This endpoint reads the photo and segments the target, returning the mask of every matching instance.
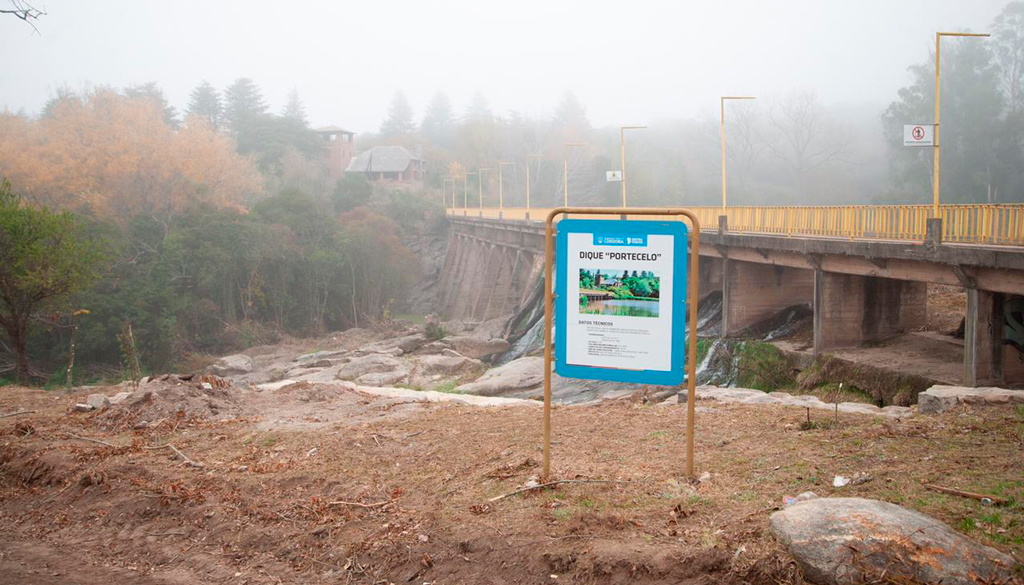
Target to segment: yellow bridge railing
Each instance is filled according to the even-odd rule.
[[[726,211],[728,229],[732,232],[844,238],[923,241],[932,207],[928,205],[859,205],[855,206],[749,206],[729,207]],[[942,242],[1024,246],[1024,203],[1018,204],[953,204],[940,206],[942,222]],[[469,208],[448,208],[448,215],[498,219],[543,221],[551,208]],[[717,230],[722,209],[717,206],[689,207],[695,213],[704,229]]]

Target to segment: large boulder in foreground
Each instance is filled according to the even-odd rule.
[[[456,392],[484,396],[503,396],[528,390],[538,387],[543,383],[543,365],[544,361],[542,357],[524,357],[487,371],[476,381],[457,387]]]
[[[801,567],[807,580],[825,585],[851,585],[872,581],[882,577],[914,579],[924,583],[942,583],[946,585],[968,585],[1009,581],[1014,571],[1014,559],[992,548],[976,543],[937,520],[891,503],[861,498],[819,498],[794,504],[770,517],[771,532],[785,545]]]
[[[223,357],[210,366],[210,371],[217,376],[228,376],[246,374],[252,371],[252,361],[250,357],[242,354],[238,354]]]
[[[919,413],[925,414],[933,414],[942,412],[962,404],[977,406],[1024,404],[1024,390],[1012,390],[994,387],[971,387],[936,385],[917,395]]]

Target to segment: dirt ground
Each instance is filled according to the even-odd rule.
[[[530,584],[537,583],[800,583],[796,565],[767,532],[768,515],[788,496],[811,490],[821,496],[851,495],[884,499],[936,517],[982,542],[1024,558],[1024,409],[964,410],[891,422],[867,416],[811,412],[817,428],[800,430],[805,410],[769,405],[701,404],[697,419],[697,469],[712,476],[703,484],[683,476],[683,408],[626,401],[555,408],[553,418],[553,478],[586,480],[491,501],[518,488],[539,472],[541,419],[538,407],[487,408],[378,399],[341,388],[307,385],[268,395],[228,389],[216,414],[164,417],[141,429],[131,412],[68,413],[81,397],[15,387],[0,392],[0,415],[34,409],[30,414],[0,417],[0,582],[25,584],[346,583]],[[1010,505],[998,507],[926,490],[927,483],[1011,498]],[[834,490],[833,475],[871,474],[868,482]],[[166,445],[171,445],[199,466],[190,465]]]

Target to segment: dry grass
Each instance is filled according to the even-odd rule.
[[[789,582],[798,579],[791,563],[767,530],[767,518],[786,496],[804,492],[883,499],[934,516],[986,544],[1024,556],[1024,469],[1020,457],[1024,433],[1024,410],[996,409],[893,421],[855,415],[812,412],[822,428],[800,431],[805,410],[771,405],[712,405],[697,416],[697,469],[712,473],[711,482],[696,483],[683,475],[685,450],[682,408],[621,403],[555,408],[553,419],[553,477],[616,479],[625,483],[577,483],[489,502],[492,497],[513,491],[540,470],[540,409],[484,409],[453,405],[426,407],[403,418],[387,418],[382,406],[379,422],[336,423],[314,430],[274,429],[248,421],[196,424],[170,432],[101,433],[88,417],[67,417],[63,405],[38,391],[19,390],[0,398],[0,412],[40,407],[40,414],[15,418],[32,427],[29,434],[15,432],[13,419],[0,420],[0,461],[4,461],[0,498],[0,520],[10,523],[18,540],[46,535],[47,542],[79,547],[105,561],[194,576],[261,566],[274,577],[250,582],[309,583],[329,573],[356,582],[407,579],[453,583],[489,582],[496,569],[510,581],[537,582],[560,572],[560,582],[616,581],[623,570],[634,583],[682,579],[680,558],[719,581]],[[924,489],[926,482],[1012,499],[1002,508]],[[190,469],[140,445],[171,442],[206,469]],[[831,488],[833,475],[871,474],[871,482],[839,489]],[[117,450],[64,439],[66,431],[126,446]],[[144,533],[176,531],[187,534],[158,545]],[[196,556],[195,542],[230,554]],[[102,479],[102,486],[80,487],[83,474]],[[328,502],[391,503],[368,509]],[[30,468],[37,478],[23,481]]]

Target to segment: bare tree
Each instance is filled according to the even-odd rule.
[[[767,148],[779,159],[784,162],[795,176],[798,186],[802,189],[808,174],[825,165],[835,162],[845,162],[844,158],[849,154],[852,143],[852,136],[844,127],[829,118],[815,93],[803,92],[794,95],[781,102],[773,104],[769,110],[769,121],[775,135],[766,141]]]
[[[41,16],[46,15],[45,11],[35,7],[30,3],[23,0],[8,0],[11,8],[0,8],[0,14],[10,14],[28,23],[38,34],[38,30],[32,21],[37,20]]]

